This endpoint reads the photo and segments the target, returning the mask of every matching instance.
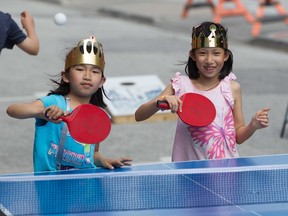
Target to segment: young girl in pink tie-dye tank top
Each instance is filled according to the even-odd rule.
[[[172,161],[181,161],[211,159],[230,158],[239,157],[236,147],[236,143],[240,144],[247,140],[258,129],[268,127],[268,116],[269,108],[263,108],[254,115],[248,125],[245,124],[242,109],[242,97],[240,84],[236,81],[236,76],[232,73],[233,59],[232,52],[228,49],[227,30],[220,24],[209,22],[205,22],[193,28],[192,37],[192,48],[189,53],[188,61],[185,68],[185,76],[178,72],[175,77],[171,79],[171,83],[164,89],[160,95],[142,105],[136,110],[135,115],[136,121],[141,121],[149,118],[158,111],[157,100],[165,100],[169,105],[171,112],[182,111],[182,102],[179,96],[191,92],[201,94],[212,101],[216,109],[216,116],[213,122],[208,125],[199,127],[185,124],[181,119],[178,119],[172,155]]]

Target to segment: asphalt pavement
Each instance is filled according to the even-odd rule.
[[[62,70],[67,49],[71,48],[79,39],[95,35],[104,46],[106,65],[105,71],[107,78],[114,77],[155,74],[166,84],[176,71],[184,72],[184,65],[179,65],[179,61],[185,61],[190,48],[191,38],[191,27],[201,22],[213,19],[213,15],[208,7],[198,8],[192,8],[184,20],[181,16],[185,0],[156,0],[152,1],[132,0],[52,0],[48,1],[30,0],[23,1],[9,0],[1,0],[1,10],[11,13],[20,25],[20,12],[28,9],[35,17],[35,21],[40,40],[40,52],[38,56],[28,56],[16,47],[12,50],[3,50],[1,54],[0,93],[0,138],[0,173],[32,172],[32,156],[34,129],[34,119],[23,120],[11,119],[5,112],[7,106],[12,103],[31,101],[46,93],[53,87],[48,79]],[[224,17],[221,23],[229,29],[229,46],[234,55],[234,72],[242,87],[243,99],[243,111],[247,124],[258,109],[265,107],[270,107],[270,127],[257,131],[253,136],[238,148],[241,157],[260,155],[288,153],[288,127],[283,139],[279,137],[288,100],[287,44],[288,40],[287,26],[282,22],[263,25],[259,37],[255,38],[251,36],[251,25],[242,17]],[[170,160],[175,129],[175,121],[164,121],[160,122],[145,122],[121,124],[113,124],[111,134],[101,145],[100,150],[105,155],[111,157],[129,156],[134,159],[134,163],[145,163]],[[68,20],[64,26],[56,26],[53,22],[53,15],[58,12],[67,14]],[[255,13],[258,1],[242,0],[251,13]],[[288,9],[288,1],[282,0],[281,3]]]

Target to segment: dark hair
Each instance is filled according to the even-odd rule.
[[[198,34],[200,33],[195,31],[198,30],[204,31],[205,35],[208,35],[212,32],[208,30],[212,23],[213,24],[217,27],[217,31],[221,31],[221,34],[225,36],[227,39],[227,32],[223,26],[219,24],[210,22],[203,22],[201,25],[196,28],[193,28],[194,33],[193,31],[192,35],[200,35]],[[198,72],[199,70],[197,66],[195,61],[189,56],[188,61],[184,64],[186,64],[185,68],[185,72],[191,80],[192,79],[197,79],[199,78],[199,74]],[[228,52],[229,56],[227,60],[226,62],[225,60],[223,67],[220,72],[219,77],[220,80],[225,78],[232,70],[233,66],[233,56],[232,52],[228,49],[225,49],[223,48],[226,53]],[[190,50],[190,54],[195,54],[195,49]]]
[[[61,77],[61,73],[57,80],[55,79],[50,79],[53,83],[57,85],[57,86],[54,90],[50,90],[50,91],[48,94],[48,95],[55,94],[64,96],[68,94],[70,91],[70,87],[69,83],[64,82],[62,78]],[[90,102],[92,104],[100,107],[104,109],[105,109],[107,105],[106,104],[103,99],[103,95],[107,98],[108,98],[106,94],[103,86],[97,90],[91,97]],[[70,68],[66,70],[65,73],[69,73]]]

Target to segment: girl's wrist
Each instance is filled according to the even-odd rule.
[[[250,131],[251,129],[254,133],[258,128],[258,123],[252,119],[249,125],[250,125]]]

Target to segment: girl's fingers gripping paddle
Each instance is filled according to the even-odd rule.
[[[194,93],[185,93],[187,94],[183,94],[180,98],[182,101],[182,111],[181,113],[178,109],[177,113],[182,121],[187,124],[189,125],[196,126],[206,126],[212,123],[215,118],[216,114],[216,110],[214,104],[206,97],[202,95]],[[169,109],[169,104],[165,101],[158,100],[157,103],[157,107],[164,109]]]
[[[71,135],[76,141],[87,144],[93,144],[98,143],[106,139],[110,132],[111,128],[111,121],[107,113],[102,109],[94,105],[90,104],[82,104],[75,108],[72,113],[67,116],[61,116],[60,118],[67,124],[69,131]]]

